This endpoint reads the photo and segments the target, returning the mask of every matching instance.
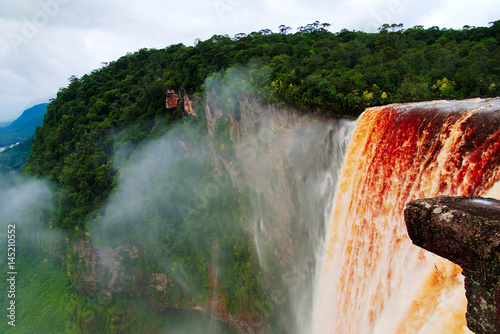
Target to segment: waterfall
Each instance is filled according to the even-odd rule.
[[[468,332],[465,319],[466,301],[460,267],[413,245],[407,234],[402,213],[407,202],[413,199],[441,195],[484,196],[500,179],[500,99],[461,101],[440,101],[393,105],[367,109],[359,119],[348,147],[334,201],[331,221],[315,293],[313,328],[314,334],[387,333],[455,333]]]

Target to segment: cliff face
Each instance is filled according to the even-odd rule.
[[[470,197],[442,197],[415,200],[408,203],[404,213],[408,233],[414,244],[452,261],[462,267],[465,278],[465,286],[468,303],[467,310],[467,323],[469,328],[476,333],[500,333],[500,201],[488,198]]]
[[[164,273],[148,273],[143,271],[140,265],[141,259],[144,255],[140,248],[136,245],[129,246],[107,247],[92,246],[87,239],[81,239],[73,245],[73,254],[71,255],[69,269],[76,287],[80,293],[97,298],[102,301],[112,300],[114,294],[120,294],[132,297],[143,297],[147,295],[160,297],[161,292],[165,293],[169,289],[174,289],[172,282],[168,280]],[[170,305],[160,302],[159,299],[155,301],[157,308],[162,309],[169,307],[179,307],[179,305]]]
[[[313,281],[320,246],[317,240],[323,240],[337,175],[353,123],[335,120],[323,121],[305,117],[286,109],[263,103],[257,99],[243,95],[239,96],[236,105],[229,108],[221,104],[216,94],[208,94],[204,107],[209,133],[208,144],[213,152],[210,163],[214,175],[225,171],[230,175],[231,185],[243,192],[250,188],[256,196],[252,197],[250,219],[244,222],[247,234],[256,250],[263,273],[265,296],[263,317],[228,312],[222,300],[217,274],[228,268],[219,268],[213,263],[206,263],[210,281],[210,290],[205,299],[195,301],[189,298],[189,289],[178,285],[174,278],[160,271],[152,271],[143,266],[147,251],[140,243],[133,245],[104,246],[81,239],[73,245],[70,272],[75,283],[80,292],[104,302],[118,298],[147,298],[158,311],[170,308],[199,310],[230,325],[240,333],[253,333],[255,327],[260,327],[259,333],[270,333],[282,327],[289,333],[300,333],[307,332],[299,321],[304,320],[304,310],[311,309]],[[189,140],[183,139],[182,144],[183,152],[189,149]],[[194,115],[195,111],[190,105],[186,112]],[[271,317],[282,323],[271,325]],[[228,190],[219,185],[217,191]],[[201,205],[196,210],[205,210]],[[186,95],[184,101],[190,101]]]
[[[220,297],[217,292],[217,279],[211,271],[210,275],[212,292],[204,304],[198,304],[191,300],[181,300],[177,303],[168,302],[166,295],[177,295],[182,294],[177,285],[162,272],[147,272],[142,265],[145,255],[140,245],[109,247],[92,246],[88,240],[81,239],[73,245],[73,252],[70,258],[68,268],[75,286],[80,293],[97,299],[101,304],[105,305],[111,302],[114,296],[133,298],[146,298],[156,310],[163,311],[170,309],[191,310],[198,311],[208,314],[218,321],[223,322],[236,329],[238,333],[254,334],[254,327],[259,325],[238,317],[228,312],[224,305],[219,302]]]
[[[324,194],[319,195],[316,186],[328,181],[331,188],[335,188],[339,171],[354,122],[336,120],[320,121],[315,117],[305,117],[299,113],[262,102],[255,98],[242,95],[238,99],[237,108],[230,112],[225,112],[214,97],[208,98],[205,108],[210,132],[213,137],[217,127],[216,118],[226,120],[230,125],[229,135],[234,148],[235,159],[229,159],[217,153],[215,159],[217,166],[224,168],[231,174],[233,184],[241,190],[248,187],[254,190],[258,196],[254,213],[258,216],[259,224],[255,226],[255,235],[258,244],[272,246],[274,254],[285,268],[294,265],[308,240],[314,235],[312,243],[322,239],[318,233],[323,233],[324,216],[313,222],[311,215],[317,214],[319,208],[327,207],[333,196],[333,191],[324,189]]]
[[[320,120],[314,115],[302,115],[298,112],[262,102],[255,98],[242,94],[237,97],[235,105],[228,107],[226,101],[211,93],[207,98],[205,109],[210,133],[215,139],[219,132],[217,118],[230,123],[229,134],[235,157],[229,158],[215,149],[216,169],[224,169],[229,172],[233,185],[242,191],[249,187],[256,195],[252,203],[251,232],[258,254],[269,299],[266,303],[271,314],[279,314],[279,321],[270,332],[275,332],[280,328],[289,333],[310,333],[309,311],[312,307],[313,283],[317,270],[318,260],[324,251],[322,242],[325,238],[332,201],[342,162],[354,122],[334,119]]]

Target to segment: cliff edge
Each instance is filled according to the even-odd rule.
[[[488,198],[470,197],[451,197],[441,196],[433,198],[415,200],[408,203],[404,212],[405,221],[409,235],[414,244],[445,258],[461,266],[465,280],[465,286],[468,303],[467,310],[467,323],[469,328],[476,333],[500,333],[500,201]]]

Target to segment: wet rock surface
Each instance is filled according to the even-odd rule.
[[[408,203],[404,212],[405,221],[409,235],[414,244],[445,258],[461,266],[465,277],[465,286],[468,303],[467,310],[467,319],[468,327],[476,333],[500,333],[500,201],[490,198],[468,197],[454,197],[442,196],[433,198],[415,200]]]

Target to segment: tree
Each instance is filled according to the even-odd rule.
[[[280,33],[282,34],[286,34],[293,28],[284,25],[280,25],[279,28]]]
[[[397,24],[393,23],[392,25],[391,23],[391,27],[390,25],[392,31],[395,32],[396,30],[400,31],[403,30],[403,24],[401,23]]]
[[[325,23],[327,22],[321,24],[321,25],[323,29],[327,29],[332,25],[329,23]]]
[[[455,92],[455,85],[456,85],[454,81],[450,81],[445,77],[441,80],[437,80],[436,85],[435,83],[432,87],[437,93],[439,97],[444,98],[454,98]]]
[[[247,36],[245,33],[239,33],[234,36],[234,40],[238,41],[239,40]]]

